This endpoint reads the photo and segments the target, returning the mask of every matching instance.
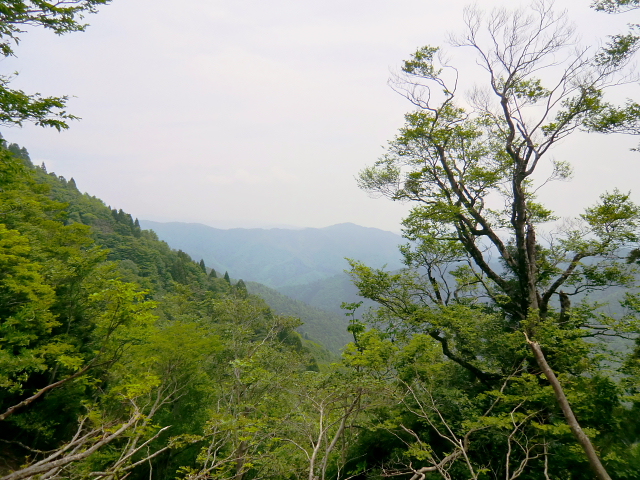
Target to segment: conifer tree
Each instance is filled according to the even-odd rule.
[[[248,294],[248,292],[245,284],[243,280],[241,278],[232,289],[236,296],[240,298],[247,298]]]
[[[25,147],[21,147],[15,143],[11,143],[6,147],[8,151],[10,151],[14,155],[19,158],[25,160],[30,160],[30,158],[28,152]]]
[[[231,283],[229,275],[227,271],[225,271],[224,278],[229,284]]]
[[[206,274],[206,267],[204,261],[204,259],[201,259],[199,263],[199,265],[203,272]]]
[[[133,233],[134,237],[139,238],[140,238],[142,234],[141,229],[139,222],[140,221],[136,218],[132,228]]]

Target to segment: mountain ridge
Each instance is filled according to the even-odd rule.
[[[255,228],[220,229],[197,223],[171,222],[156,222],[140,219],[141,228],[150,229],[174,248],[182,250],[195,259],[203,259],[207,265],[221,272],[228,271],[232,277],[262,283],[273,288],[305,284],[328,278],[341,273],[349,266],[344,257],[357,259],[375,267],[400,268],[401,264],[398,245],[402,243],[402,237],[394,233],[372,227],[364,227],[351,223],[343,223],[321,228],[310,227],[298,230],[278,228],[265,229]]]

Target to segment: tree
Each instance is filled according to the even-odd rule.
[[[640,8],[640,1],[636,0],[596,0],[593,5],[596,10],[600,11],[604,11],[610,13],[619,13],[629,11]]]
[[[368,390],[372,390],[380,385],[374,385],[367,376],[353,370],[346,370],[341,366],[326,373],[308,371],[298,377],[292,390],[293,396],[288,407],[289,413],[283,422],[283,430],[279,434],[285,442],[295,447],[294,451],[289,454],[289,458],[295,458],[297,453],[301,458],[296,462],[301,466],[297,479],[306,477],[310,480],[324,480],[332,477],[331,471],[337,471],[337,478],[341,478],[347,458],[345,451],[349,442],[345,442],[345,437],[352,439],[357,435],[358,427],[354,427],[360,414],[366,407]]]
[[[156,318],[151,312],[155,305],[138,285],[122,281],[113,263],[106,262],[108,251],[95,245],[89,227],[78,223],[66,224],[65,205],[49,198],[47,185],[33,180],[40,175],[81,196],[79,192],[59,177],[47,175],[33,168],[26,157],[20,158],[22,169],[15,169],[3,177],[0,193],[0,424],[3,464],[10,457],[23,467],[10,474],[10,478],[21,478],[46,473],[49,479],[88,457],[91,453],[139,428],[149,430],[141,416],[150,416],[145,404],[131,403],[124,411],[105,407],[98,392],[103,382],[111,386],[116,384],[112,378],[105,382],[108,373],[132,344],[139,344]],[[11,167],[11,162],[0,162],[0,173]],[[120,405],[120,396],[116,394],[115,404]],[[2,144],[0,155],[8,154]]]
[[[14,48],[19,42],[19,34],[24,33],[23,26],[39,26],[50,30],[59,35],[76,31],[84,31],[87,25],[81,22],[85,13],[96,13],[98,5],[108,4],[110,0],[58,0],[51,2],[40,0],[11,0],[0,5],[0,54],[6,57],[15,55]],[[21,126],[25,122],[33,122],[37,125],[51,127],[61,130],[69,127],[67,121],[78,118],[66,112],[65,108],[68,97],[44,97],[37,93],[30,95],[22,91],[9,88],[12,75],[0,75],[0,124],[6,126]]]
[[[225,271],[224,277],[223,277],[226,282],[230,284],[231,283],[230,278],[230,277],[227,271]]]
[[[466,33],[452,39],[453,46],[471,48],[486,75],[486,88],[476,88],[467,100],[458,93],[458,70],[447,64],[439,48],[422,47],[406,63],[392,84],[418,108],[406,116],[406,123],[382,159],[359,175],[360,188],[395,200],[417,202],[403,223],[405,237],[414,243],[402,249],[409,270],[396,276],[353,263],[352,275],[362,295],[382,303],[379,319],[392,327],[402,320],[406,330],[420,328],[440,343],[444,354],[491,388],[513,373],[513,366],[531,361],[526,372],[546,377],[567,422],[598,478],[609,479],[591,442],[579,424],[554,369],[564,375],[586,375],[585,367],[578,367],[577,351],[588,355],[589,348],[583,340],[615,327],[603,326],[587,306],[572,310],[570,299],[580,294],[613,286],[629,286],[633,281],[632,269],[620,262],[622,248],[637,240],[636,231],[640,212],[625,193],[617,191],[602,194],[600,202],[574,220],[548,232],[546,240],[539,241],[544,223],[556,220],[551,210],[535,200],[537,190],[548,181],[568,179],[572,170],[567,162],[552,160],[553,174],[541,183],[533,174],[559,141],[581,129],[592,129],[595,120],[617,107],[603,101],[606,90],[629,79],[625,72],[628,56],[612,60],[589,48],[576,47],[575,33],[563,14],[556,14],[545,1],[536,1],[528,11],[495,10],[488,16],[473,8],[465,10]],[[521,345],[528,345],[529,355],[522,354]]]
[[[589,123],[589,130],[606,133],[618,133],[640,135],[640,106],[636,101],[628,100],[624,106],[614,106],[610,105],[592,119]],[[640,47],[640,24],[630,24],[628,33],[610,35],[608,42],[601,50],[596,58],[597,62],[616,64],[627,62],[636,52]],[[614,14],[626,12],[640,8],[640,2],[636,0],[600,0],[593,3],[595,10]]]
[[[292,330],[300,324],[295,318],[274,316],[264,303],[253,298],[240,299],[231,294],[225,298],[212,298],[207,302],[212,328],[218,332],[223,345],[222,352],[213,359],[208,384],[215,391],[201,408],[210,415],[201,438],[202,448],[197,460],[197,468],[184,466],[181,470],[187,479],[209,479],[294,478],[284,473],[297,467],[289,461],[290,455],[280,453],[282,423],[290,413],[288,392],[307,363],[306,355],[301,351],[297,334]]]
[[[241,279],[236,283],[235,288],[235,290],[240,297],[246,297],[248,294],[247,288],[245,282]]]
[[[155,451],[150,451],[149,445],[170,427],[157,428],[150,422],[160,407],[175,400],[177,391],[161,384],[161,387],[137,396],[129,396],[126,400],[126,408],[119,418],[106,418],[103,412],[90,410],[86,416],[80,419],[76,432],[70,440],[59,448],[46,452],[31,450],[38,456],[43,456],[2,477],[5,480],[19,480],[41,475],[51,479],[63,479],[74,478],[73,471],[83,462],[97,456],[98,450],[102,455],[110,445],[126,439],[120,455],[109,464],[105,465],[104,471],[92,471],[92,476],[96,478],[115,478],[150,460],[171,447],[167,445]]]

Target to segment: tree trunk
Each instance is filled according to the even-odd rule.
[[[584,432],[580,426],[564,393],[563,388],[552,370],[548,364],[544,355],[538,343],[527,338],[527,341],[533,353],[537,363],[552,386],[557,401],[562,410],[568,424],[572,432],[582,447],[589,461],[591,467],[599,480],[612,480],[606,471],[599,458],[589,438]]]

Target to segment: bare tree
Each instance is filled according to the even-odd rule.
[[[450,472],[456,462],[462,463],[471,479],[479,479],[482,475],[482,470],[491,471],[495,477],[515,480],[521,476],[532,461],[543,457],[545,465],[548,457],[548,442],[531,428],[532,421],[538,422],[543,421],[538,410],[529,411],[526,400],[521,400],[500,412],[495,411],[499,403],[504,402],[503,392],[513,377],[509,377],[503,383],[488,408],[470,425],[455,425],[443,411],[442,400],[437,399],[429,386],[429,381],[414,380],[410,383],[398,379],[399,388],[392,392],[414,416],[426,422],[437,437],[445,441],[449,448],[444,454],[439,455],[422,439],[420,434],[403,424],[398,425],[406,437],[397,436],[407,445],[409,452],[421,452],[425,466],[414,466],[413,462],[398,460],[395,465],[384,469],[383,474],[388,477],[411,474],[411,480],[424,480],[427,473],[437,473],[446,480],[454,478]],[[474,436],[480,432],[489,429],[503,437],[506,445],[503,462],[496,468],[492,468],[488,463],[478,463],[478,454],[473,451]]]
[[[356,377],[344,373],[334,372],[326,374],[315,372],[306,372],[300,379],[300,383],[294,391],[290,392],[294,397],[291,412],[284,422],[283,441],[291,444],[301,453],[306,461],[306,475],[309,480],[324,480],[334,452],[339,446],[344,437],[351,431],[353,424],[367,404],[366,395],[369,389],[364,376]]]
[[[170,444],[154,450],[150,450],[150,444],[160,437],[169,427],[156,428],[153,434],[149,435],[153,417],[163,405],[175,400],[181,390],[173,385],[164,385],[146,398],[123,399],[123,406],[128,412],[128,417],[124,421],[110,420],[95,421],[97,412],[91,412],[80,419],[76,432],[70,440],[60,447],[52,451],[45,452],[29,450],[36,454],[34,459],[25,466],[4,476],[1,480],[19,480],[35,478],[55,480],[54,479],[73,478],[73,467],[112,443],[126,439],[119,458],[102,471],[91,472],[91,476],[98,478],[120,478],[131,470],[155,457],[170,448]]]

